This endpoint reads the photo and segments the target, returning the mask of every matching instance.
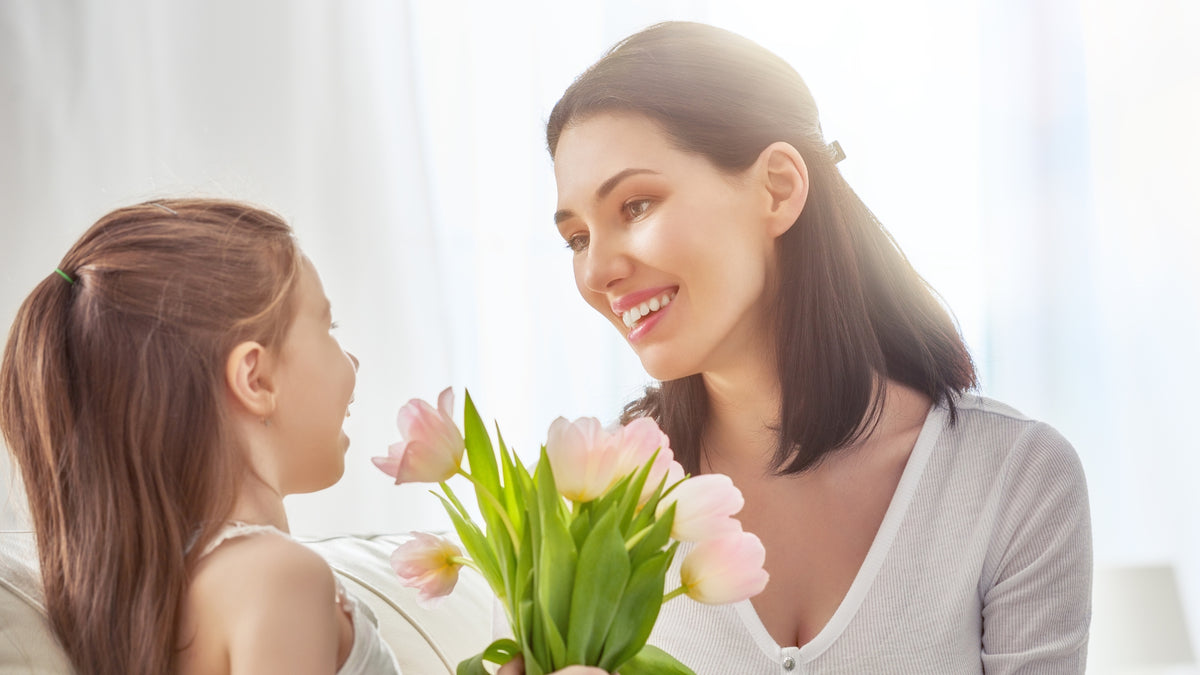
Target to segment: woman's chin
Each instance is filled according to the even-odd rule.
[[[662,382],[679,379],[692,375],[695,371],[686,368],[676,360],[665,358],[665,355],[652,350],[638,351],[638,356],[644,370],[654,379]]]

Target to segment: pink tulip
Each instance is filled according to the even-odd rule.
[[[760,593],[765,588],[769,577],[763,566],[765,559],[765,550],[759,539],[751,533],[739,531],[700,542],[683,560],[681,568],[681,582],[688,596],[700,602],[708,604],[722,604],[742,601]]]
[[[742,509],[745,499],[728,476],[721,474],[705,474],[689,478],[678,485],[657,504],[656,517],[661,517],[669,505],[675,503],[676,507],[671,536],[676,540],[696,542],[741,531],[741,524],[731,517]]]
[[[653,455],[654,463],[648,475],[638,502],[644,504],[665,477],[677,476],[675,483],[683,477],[682,468],[675,460],[668,439],[652,418],[636,418],[616,432],[620,466],[618,478],[639,471]],[[674,472],[674,466],[679,466],[678,472]],[[674,484],[669,478],[667,486]]]
[[[590,501],[603,493],[623,476],[619,445],[615,436],[605,431],[596,418],[580,418],[572,423],[560,417],[551,422],[546,444],[546,452],[559,493],[571,500],[580,503]]]
[[[400,578],[403,586],[419,589],[418,601],[426,605],[435,604],[437,600],[449,594],[456,585],[462,564],[463,550],[451,541],[424,532],[413,532],[413,538],[397,547],[391,556],[391,566]]]
[[[396,484],[411,482],[442,482],[456,474],[460,467],[465,448],[463,436],[452,419],[453,405],[453,393],[450,387],[439,393],[437,410],[420,399],[412,399],[398,411],[397,425],[404,441],[388,446],[388,457],[373,457],[372,461],[381,470],[395,478]]]

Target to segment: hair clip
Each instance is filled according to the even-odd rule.
[[[832,158],[833,162],[836,164],[845,159],[846,155],[839,142],[835,140],[827,145],[827,149]]]
[[[55,268],[55,272],[59,275],[70,284],[74,285],[75,280],[65,272],[59,268]]]
[[[178,216],[179,214],[174,210],[160,203],[151,202],[147,204],[161,209],[173,215]]]

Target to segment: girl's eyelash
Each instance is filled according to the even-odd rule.
[[[339,326],[339,322],[336,321],[332,321],[330,325],[330,331],[335,330],[340,327]]]

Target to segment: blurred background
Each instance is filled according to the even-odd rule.
[[[1200,377],[1200,130],[1200,4],[1192,0],[752,0],[724,1],[205,0],[0,0],[0,323],[6,331],[22,299],[93,220],[116,206],[180,193],[246,199],[272,208],[289,219],[324,279],[343,343],[362,360],[345,478],[322,493],[288,498],[292,529],[306,534],[445,528],[448,521],[423,486],[395,487],[368,462],[395,440],[394,411],[411,397],[433,400],[444,386],[454,385],[460,410],[464,387],[524,457],[533,457],[553,417],[593,415],[610,422],[648,380],[618,334],[576,295],[567,252],[554,230],[555,189],[542,129],[551,107],[571,80],[621,37],[662,19],[702,20],[740,32],[784,57],[805,77],[821,108],[823,127],[849,154],[839,167],[954,312],[982,374],[981,390],[1055,426],[1075,444],[1089,477],[1097,568],[1151,570],[1154,581],[1120,581],[1122,589],[1170,586],[1162,602],[1114,612],[1161,636],[1178,623],[1173,644],[1200,643],[1200,452],[1191,393]],[[0,528],[24,528],[19,486],[5,455],[0,462]],[[1097,611],[1126,600],[1098,597]]]

